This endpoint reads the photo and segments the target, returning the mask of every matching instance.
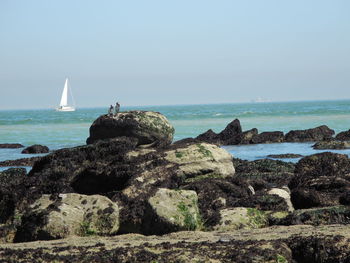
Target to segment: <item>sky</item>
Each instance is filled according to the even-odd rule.
[[[55,108],[59,103],[65,79],[69,78],[77,107],[90,107],[107,106],[118,101],[123,105],[159,105],[246,102],[260,98],[270,101],[282,101],[350,99],[350,1],[346,0],[236,0],[179,0],[175,1],[153,0],[132,0],[128,1],[108,0],[0,0],[0,109]]]

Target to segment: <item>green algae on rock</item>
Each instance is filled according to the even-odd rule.
[[[234,176],[235,171],[232,162],[232,155],[223,149],[215,145],[206,143],[194,143],[190,144],[185,144],[182,146],[178,146],[174,147],[169,150],[165,151],[165,159],[171,163],[178,165],[178,176],[182,177],[186,180],[187,179],[195,178],[198,176],[203,176],[207,175],[210,177],[222,177],[222,178]]]
[[[149,198],[148,202],[152,211],[148,212],[153,214],[153,220],[149,220],[149,223],[144,227],[149,228],[155,228],[149,232],[162,234],[164,233],[185,230],[199,230],[202,226],[201,216],[198,207],[198,198],[195,191],[183,190],[173,190],[162,188],[160,188],[154,195]]]
[[[22,222],[16,235],[16,241],[20,242],[38,240],[45,240],[66,238],[73,235],[83,236],[92,234],[101,235],[109,235],[117,233],[119,226],[119,209],[117,205],[106,197],[98,195],[92,195],[90,196],[71,193],[67,194],[60,194],[55,201],[50,195],[44,195],[31,205],[27,213],[23,215]]]
[[[114,138],[123,136],[136,138],[138,142],[138,145],[146,145],[151,144],[155,146],[163,146],[170,145],[173,139],[174,132],[174,128],[168,121],[165,116],[158,112],[144,111],[128,111],[118,113],[116,116],[102,115],[94,121],[90,128],[90,135],[86,142],[89,144],[93,143],[99,140]]]
[[[221,231],[230,231],[240,229],[252,229],[266,227],[268,224],[268,220],[267,213],[254,208],[238,207],[230,208],[221,210],[220,213],[221,218],[218,225],[214,226],[214,230]]]

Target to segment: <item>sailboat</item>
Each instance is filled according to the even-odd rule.
[[[73,106],[70,106],[68,105],[68,78],[66,78],[64,87],[61,98],[59,107],[55,109],[58,111],[67,112],[75,111],[74,100],[73,96],[72,95],[71,90],[69,90],[70,91],[71,99],[72,97]]]

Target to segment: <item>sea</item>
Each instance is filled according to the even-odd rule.
[[[165,115],[175,129],[174,141],[189,137],[194,137],[210,129],[219,132],[229,123],[236,118],[240,120],[243,130],[248,130],[256,127],[260,132],[267,131],[281,131],[286,132],[297,129],[307,129],[322,125],[326,125],[331,128],[337,133],[350,129],[350,100],[340,100],[338,101],[314,101],[292,102],[269,102],[247,103],[215,104],[187,105],[157,106],[147,106],[121,107],[121,111],[136,110],[156,111]],[[96,118],[108,112],[108,104],[106,107],[92,108],[79,108],[74,112],[58,112],[52,109],[28,110],[0,110],[0,143],[20,143],[26,146],[37,144],[47,145],[51,150],[84,145],[89,134],[89,127]],[[243,145],[239,146],[222,146],[235,157],[248,160],[253,160],[266,158],[270,154],[294,153],[304,155],[310,155],[321,151],[312,149],[313,143],[276,143],[272,144]],[[35,155],[21,154],[22,149],[0,149],[0,161],[30,157]],[[350,150],[336,150],[335,152],[350,154]],[[299,159],[283,159],[287,161],[297,162]]]

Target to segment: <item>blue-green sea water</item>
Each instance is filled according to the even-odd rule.
[[[338,132],[348,130],[350,126],[350,99],[341,101],[318,101],[271,103],[245,103],[227,104],[156,106],[134,107],[122,107],[121,110],[147,110],[158,111],[165,115],[175,128],[175,135],[174,140],[190,137],[194,137],[210,129],[219,132],[230,122],[236,118],[240,119],[243,130],[258,128],[259,132],[279,130],[285,132],[295,129],[303,129],[312,128],[324,124]],[[40,144],[48,146],[52,150],[71,146],[83,145],[89,134],[89,127],[98,116],[107,113],[108,105],[104,108],[79,108],[74,112],[57,112],[51,109],[41,110],[6,110],[0,111],[0,143],[20,143],[26,146],[34,144]],[[241,146],[229,146],[224,148],[231,152],[234,156],[250,160],[266,157],[267,154],[288,153],[299,153],[305,155],[315,153],[310,144],[289,143],[272,144]],[[20,153],[22,149],[0,149],[0,161],[5,160],[29,157]],[[349,150],[339,152],[350,153]]]

